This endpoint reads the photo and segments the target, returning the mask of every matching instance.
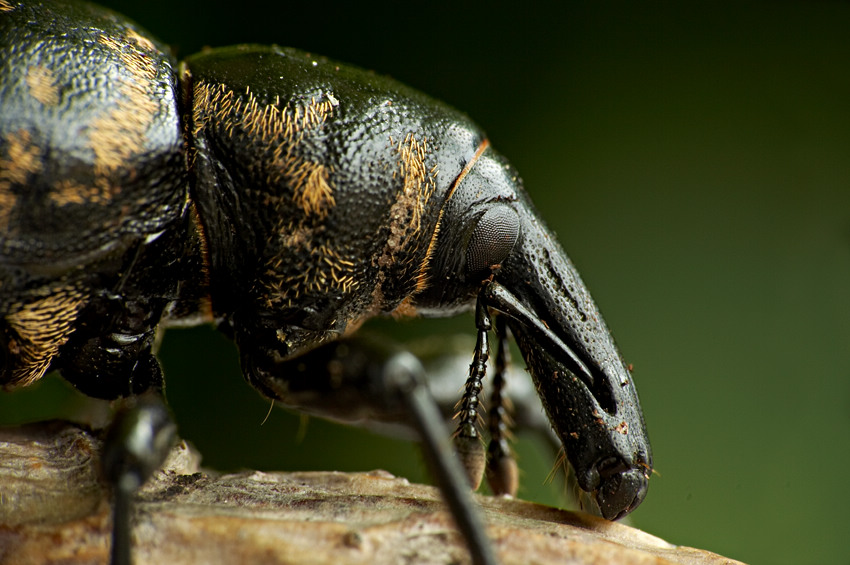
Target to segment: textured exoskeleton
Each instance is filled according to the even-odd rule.
[[[487,356],[491,314],[499,315],[516,338],[540,397],[582,489],[592,494],[605,518],[620,518],[642,502],[653,463],[634,383],[582,279],[530,203],[518,175],[466,115],[387,78],[292,49],[270,46],[240,46],[208,50],[175,65],[166,48],[123,17],[89,4],[34,4],[0,0],[0,385],[25,386],[53,369],[88,395],[111,399],[162,388],[162,373],[153,351],[156,329],[174,323],[215,322],[237,342],[246,379],[264,395],[300,409],[339,419],[404,419],[404,413],[370,377],[374,372],[366,351],[351,335],[365,320],[376,315],[447,316],[475,307],[479,341],[461,409],[459,434],[476,442],[477,396]],[[496,329],[501,343],[508,333],[500,322]]]

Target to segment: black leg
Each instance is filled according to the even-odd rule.
[[[497,349],[490,404],[488,408],[490,440],[488,449],[487,468],[487,481],[494,494],[515,496],[518,488],[518,467],[510,446],[512,420],[510,412],[510,399],[505,395],[506,375],[509,358],[506,327],[504,317],[498,316],[496,321]]]
[[[136,492],[164,462],[176,438],[176,428],[160,393],[150,392],[141,396],[125,399],[107,433],[101,462],[104,474],[113,489],[113,531],[111,551],[111,565],[132,565],[132,498]]]
[[[385,340],[371,340],[363,335],[330,343],[290,360],[282,361],[275,358],[274,349],[250,348],[251,344],[245,341],[240,342],[244,373],[251,384],[266,395],[302,412],[360,425],[375,425],[387,430],[386,425],[395,425],[416,432],[421,441],[427,464],[466,542],[476,565],[491,565],[497,562],[472,498],[467,477],[453,450],[451,437],[444,418],[427,386],[423,366],[415,356],[388,346]],[[475,437],[480,448],[483,474],[484,449],[480,440]]]
[[[401,400],[407,406],[421,438],[425,457],[457,524],[467,542],[473,561],[477,565],[495,565],[497,561],[467,485],[467,474],[455,457],[442,415],[424,381],[424,371],[419,361],[410,353],[398,353],[387,362],[385,374],[388,389],[398,391]]]

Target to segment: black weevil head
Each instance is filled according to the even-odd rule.
[[[549,230],[542,223],[524,191],[516,171],[484,142],[446,199],[439,227],[439,239],[430,264],[428,289],[416,300],[419,311],[427,314],[429,302],[436,310],[454,306],[476,295],[487,306],[506,316],[551,422],[566,451],[580,487],[591,495],[606,519],[620,519],[638,506],[645,496],[652,467],[651,451],[636,391],[628,369],[579,274]]]

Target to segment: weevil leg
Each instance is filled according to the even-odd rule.
[[[472,362],[469,368],[469,375],[465,384],[463,395],[459,403],[456,418],[458,422],[454,437],[455,448],[467,475],[469,484],[474,491],[479,487],[486,465],[486,456],[479,428],[481,421],[481,408],[479,396],[483,388],[483,380],[486,374],[486,368],[489,357],[489,340],[488,335],[493,325],[486,307],[479,299],[476,306],[476,324],[478,331]]]
[[[142,395],[123,399],[117,413],[106,434],[101,461],[103,473],[113,490],[113,524],[111,550],[111,565],[130,565],[132,561],[132,499],[136,492],[164,462],[176,438],[176,428],[160,392],[152,390]]]
[[[427,385],[423,365],[414,355],[389,347],[385,339],[377,340],[361,335],[325,344],[294,359],[283,361],[275,358],[273,349],[255,348],[247,355],[248,342],[241,342],[243,372],[251,385],[267,396],[303,412],[334,420],[388,431],[392,430],[415,431],[421,442],[427,464],[468,546],[474,562],[479,565],[489,565],[497,562],[469,490],[467,476],[455,455],[445,419]]]
[[[511,430],[513,423],[511,415],[511,400],[505,394],[507,368],[509,361],[507,330],[504,317],[498,315],[496,322],[497,348],[488,415],[490,438],[488,449],[486,476],[489,485],[494,494],[515,496],[518,488],[518,467],[510,446]]]
[[[387,363],[385,375],[389,388],[398,390],[402,401],[407,407],[419,434],[429,467],[468,545],[474,563],[483,565],[498,563],[466,484],[466,473],[456,458],[440,411],[424,382],[424,371],[420,362],[409,353],[400,353],[393,356]]]

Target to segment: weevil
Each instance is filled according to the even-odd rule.
[[[0,383],[7,389],[31,384],[53,369],[88,396],[108,399],[131,398],[111,428],[103,462],[115,489],[114,561],[129,562],[129,508],[131,494],[155,468],[175,431],[161,400],[163,374],[155,355],[157,331],[172,324],[214,323],[237,343],[244,377],[263,395],[299,410],[340,420],[401,422],[418,430],[435,475],[478,564],[496,562],[465,485],[488,468],[498,491],[511,491],[511,458],[501,430],[506,421],[500,395],[502,370],[497,370],[491,425],[494,435],[487,464],[479,430],[481,388],[493,331],[501,351],[512,333],[581,489],[590,495],[605,518],[618,519],[637,507],[645,496],[652,467],[651,451],[633,379],[579,274],[535,210],[517,173],[465,114],[388,78],[287,47],[246,45],[211,49],[176,63],[165,46],[127,18],[91,4],[0,0]],[[447,436],[419,362],[408,353],[390,351],[358,338],[355,331],[371,316],[448,316],[474,309],[477,341],[459,409],[454,443],[463,465],[445,448]],[[139,445],[140,429],[153,438]]]

